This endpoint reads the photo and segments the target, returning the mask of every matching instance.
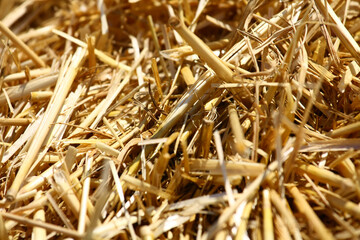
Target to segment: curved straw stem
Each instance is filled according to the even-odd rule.
[[[232,75],[233,77],[233,72],[225,65],[221,59],[217,57],[207,45],[198,37],[192,32],[176,17],[172,17],[169,21],[169,25],[176,30],[187,43],[192,47],[194,51],[202,60],[206,62],[211,69],[215,72],[218,77],[227,82],[233,82]]]

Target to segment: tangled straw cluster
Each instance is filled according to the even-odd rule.
[[[260,0],[238,1],[212,0],[153,1],[137,0],[76,0],[72,1],[11,0],[0,2],[0,141],[0,239],[53,239],[70,237],[76,239],[226,239],[360,239],[360,123],[360,2],[351,0],[264,1]]]

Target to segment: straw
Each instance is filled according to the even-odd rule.
[[[67,61],[72,60],[72,61],[66,73],[63,77],[60,75],[58,80],[58,84],[63,84],[59,86],[60,90],[55,94],[53,98],[54,104],[48,108],[46,113],[47,117],[43,119],[42,127],[42,131],[38,131],[35,137],[36,141],[33,141],[28,152],[24,161],[14,181],[11,186],[6,195],[8,200],[10,201],[14,200],[17,193],[31,166],[35,160],[35,158],[45,138],[48,133],[50,126],[56,118],[66,96],[77,73],[78,69],[82,62],[85,52],[83,49],[79,48],[71,59]],[[61,81],[65,81],[64,83]]]
[[[288,186],[288,189],[294,198],[296,204],[298,208],[305,216],[309,222],[314,227],[313,229],[316,233],[318,238],[323,239],[334,239],[334,238],[330,232],[324,225],[322,222],[315,213],[304,197],[300,192],[297,187],[293,186]]]
[[[336,27],[331,27],[334,32],[339,38],[342,43],[349,51],[352,55],[358,62],[360,65],[360,48],[345,26],[343,24],[330,5],[326,0],[314,0],[316,3],[323,16],[327,16],[329,17],[331,21],[335,23]]]
[[[32,239],[35,240],[35,239],[44,240],[46,239],[46,229],[35,227],[33,229],[32,235]],[[45,222],[45,213],[44,209],[38,209],[34,214],[33,219],[38,221],[42,221]],[[41,197],[42,193],[41,191],[37,193],[35,197],[35,200],[37,200]]]
[[[208,46],[201,41],[197,36],[187,29],[185,25],[178,19],[174,18],[169,19],[169,24],[190,44],[197,55],[205,61],[214,72],[223,80],[227,82],[233,82],[232,77],[233,73],[211,50]]]
[[[273,219],[273,215],[271,210],[271,206],[269,194],[269,190],[268,189],[264,189],[266,190],[263,190],[263,217],[264,237],[266,239],[270,239],[268,240],[274,239],[274,234]]]
[[[45,89],[55,84],[58,78],[58,75],[53,75],[55,76],[41,77],[37,78],[39,79],[35,79],[27,83],[21,84],[17,86],[11,87],[6,90],[8,97],[10,101],[15,101],[20,99],[25,98],[31,95],[31,92],[36,91],[43,89]],[[0,94],[0,104],[2,104],[6,103],[6,98],[4,94]]]
[[[91,180],[90,176],[90,172],[92,164],[93,158],[91,157],[87,157],[86,160],[84,172],[85,179],[83,184],[82,191],[81,201],[80,204],[81,206],[80,210],[79,215],[78,232],[81,234],[85,232],[86,221],[87,203],[89,195],[90,189],[90,180]]]
[[[31,78],[36,78],[41,76],[44,75],[51,73],[51,69],[49,68],[40,68],[38,69],[34,69],[29,71],[29,74]],[[9,82],[14,81],[21,80],[26,78],[26,75],[25,71],[23,72],[15,73],[7,76],[4,78],[4,82]]]
[[[20,49],[30,58],[32,59],[34,63],[40,67],[46,67],[46,63],[33,51],[21,40],[6,26],[0,20],[0,31],[6,36]]]
[[[301,1],[226,1],[222,0],[180,1],[81,1],[0,1],[1,34],[0,49],[0,193],[0,239],[50,239],[54,238],[91,239],[311,239],[359,239],[359,225],[360,173],[359,169],[360,71],[359,62],[360,10],[358,1],[329,1],[323,0]]]
[[[1,239],[7,240],[9,239],[8,234],[6,228],[4,224],[4,221],[2,215],[0,215],[0,235]]]
[[[200,142],[203,143],[199,146],[198,155],[198,156],[206,159],[208,157],[210,149],[211,140],[213,132],[214,123],[215,122],[209,119],[205,118],[204,118],[202,122],[202,126],[200,138]]]
[[[44,222],[23,217],[14,214],[1,212],[0,215],[4,218],[10,219],[26,225],[34,226],[45,229],[48,231],[54,231],[58,233],[65,234],[63,235],[76,238],[80,238],[84,236],[80,234],[73,230],[72,230],[62,227]]]
[[[5,126],[25,126],[29,125],[32,121],[32,119],[26,118],[28,119],[18,118],[0,118],[0,125]]]

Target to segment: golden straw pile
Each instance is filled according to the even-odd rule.
[[[0,4],[0,177],[0,239],[276,239],[360,239],[360,3],[356,0],[269,0],[167,0],[74,0],[70,1],[40,0],[2,0]]]

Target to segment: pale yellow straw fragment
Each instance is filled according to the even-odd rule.
[[[33,227],[33,229],[31,237],[32,240],[45,240],[46,238],[46,229],[38,227]],[[45,213],[45,212],[43,208],[39,208],[34,214],[33,219],[39,221],[46,222]],[[36,194],[34,202],[35,201],[37,200],[42,196],[42,192],[40,191]]]
[[[131,222],[130,215],[125,206],[125,198],[121,183],[114,163],[115,162],[109,161],[110,168],[115,184],[116,189],[120,199],[121,203],[125,210],[125,216],[128,220],[128,226],[132,239],[137,239],[134,228]]]
[[[30,118],[0,118],[0,126],[25,126],[29,125],[32,121],[32,119]]]
[[[161,55],[168,59],[175,61],[181,61],[181,59],[189,55],[195,54],[194,53],[193,49],[189,46],[183,46],[179,47],[170,49],[163,50],[161,51]],[[224,48],[229,42],[229,40],[227,39],[220,39],[220,40],[213,42],[206,43],[207,46],[212,50],[216,50]]]
[[[33,93],[32,91],[30,97],[31,101],[36,102],[45,100],[49,100],[52,97],[53,93],[52,91],[34,91]]]
[[[27,0],[29,1],[25,1],[21,4],[17,6],[9,12],[5,12],[8,14],[2,19],[2,21],[5,26],[10,27],[17,21],[21,18],[28,12],[28,8],[36,2],[35,0]],[[0,7],[4,7],[4,9],[1,9],[2,11],[7,10],[9,11],[14,3],[16,2],[14,1],[1,1],[0,3]]]
[[[38,188],[44,184],[49,177],[53,176],[54,170],[60,167],[63,163],[60,161],[59,161],[44,171],[39,175],[32,178],[32,181],[29,182],[22,187],[19,191],[19,195],[21,195]],[[17,196],[16,200],[18,198]]]
[[[217,26],[226,30],[231,31],[229,32],[233,31],[233,29],[230,25],[223,22],[209,15],[206,15],[206,20]]]
[[[357,204],[340,196],[335,193],[322,188],[319,189],[325,194],[325,195],[330,204],[331,205],[347,213],[348,213],[352,216],[357,219],[360,219],[360,206]]]
[[[155,46],[156,54],[159,55],[160,59],[160,63],[163,69],[164,74],[165,72],[165,77],[168,78],[169,74],[167,69],[166,64],[162,55],[160,55],[160,50],[161,50],[158,38],[155,27],[153,21],[151,14],[150,16],[149,14],[147,18],[153,40]]]
[[[219,159],[219,163],[221,168],[222,174],[224,180],[225,190],[228,197],[229,206],[233,206],[235,204],[235,200],[234,198],[231,184],[227,175],[225,164],[225,158],[222,145],[220,133],[216,130],[213,135],[217,153]]]
[[[22,214],[23,216],[27,216],[31,214],[37,209],[42,207],[46,205],[47,201],[47,197],[43,196],[36,201],[37,202],[32,201],[32,202],[25,206],[17,208],[12,210],[12,213],[17,214]],[[9,225],[7,221],[6,226],[9,230],[10,229],[15,226],[10,223]],[[46,194],[54,192],[52,191],[54,190],[49,190]],[[35,195],[34,193],[32,197],[34,197],[35,196],[37,191],[35,189]],[[25,200],[27,199],[22,199]],[[33,190],[32,192],[34,192]],[[19,198],[21,198],[20,196]]]
[[[8,106],[10,112],[13,113],[14,113],[14,109],[11,103],[11,101],[7,92],[4,88],[2,90],[3,94],[2,94],[4,98],[5,99]]]
[[[138,219],[138,216],[130,216],[130,222],[126,217],[114,218],[110,221],[110,222],[102,224],[98,226],[93,230],[93,234],[95,237],[95,239],[110,239],[114,237],[125,230],[129,223],[133,224],[137,223]]]
[[[20,39],[23,41],[29,41],[27,40],[38,38],[42,36],[47,35],[56,27],[52,25],[48,25],[50,26],[46,26],[35,29],[30,29],[29,31],[22,33],[18,35],[19,39]]]
[[[38,191],[35,189],[32,190],[27,192],[25,192],[22,194],[18,194],[15,200],[14,199],[14,203],[24,201],[30,198],[32,198],[36,195]]]
[[[91,166],[92,168],[93,157],[88,157],[87,155],[85,163],[84,176],[84,181],[82,189],[82,193],[80,207],[79,217],[78,228],[78,232],[82,235],[85,231],[87,211],[87,201],[89,200],[90,182],[91,178],[90,177]]]
[[[0,21],[0,32],[1,32],[6,36],[21,50],[31,59],[35,62],[34,63],[40,67],[46,67],[46,63],[32,50],[22,41],[6,26]]]
[[[51,73],[51,69],[49,68],[40,68],[36,69],[33,69],[29,71],[31,78],[36,78],[41,76],[47,74]],[[21,72],[15,73],[8,75],[4,78],[4,82],[9,82],[14,81],[21,80],[26,78],[25,72],[23,71]]]
[[[15,86],[6,89],[6,93],[8,94],[8,97],[11,102],[24,98],[28,97],[33,91],[37,91],[43,89],[44,89],[55,84],[58,78],[58,74],[54,75],[45,77],[40,77],[29,82]],[[6,97],[4,93],[0,94],[0,104],[3,104],[7,101]]]
[[[252,210],[253,202],[251,201],[247,203],[246,203],[245,207],[243,211],[243,213],[241,217],[241,221],[236,233],[235,240],[243,240],[245,236],[244,235],[246,231],[248,224],[250,214]]]
[[[263,199],[263,224],[264,238],[268,240],[273,240],[274,238],[274,231],[273,220],[273,216],[271,208],[271,204],[269,194],[269,189],[264,189],[262,193]]]
[[[168,165],[169,161],[171,157],[168,151],[169,150],[169,146],[176,140],[179,134],[179,132],[175,132],[168,138],[163,147],[163,150],[159,157],[159,158],[156,159],[153,170],[151,174],[152,185],[159,187],[161,186],[161,179]]]
[[[351,150],[348,151],[344,153],[339,156],[327,166],[332,169],[334,169],[334,168],[338,171],[344,176],[348,178],[351,178],[356,175],[356,169],[353,163],[350,159],[354,157],[360,153],[360,151],[355,151],[351,149]]]
[[[357,76],[360,71],[360,67],[356,61],[352,61],[346,68],[345,72],[342,74],[340,83],[338,85],[339,89],[341,93],[344,93],[347,86],[351,84],[352,79]]]
[[[274,223],[275,233],[276,239],[291,240],[292,238],[289,231],[286,226],[284,221],[277,213],[274,217]]]
[[[243,191],[240,197],[237,198],[235,203],[227,208],[223,211],[218,219],[213,225],[208,228],[208,231],[200,238],[203,240],[212,238],[224,225],[233,215],[236,210],[240,205],[244,201],[251,201],[255,194],[257,194],[259,188],[262,183],[268,175],[271,172],[278,168],[278,163],[279,162],[275,161],[271,163],[270,163],[267,169],[246,187]]]
[[[154,234],[154,233],[150,227],[148,226],[142,226],[140,229],[140,236],[141,236],[143,240],[153,240],[155,239]]]
[[[225,165],[226,171],[229,176],[234,176],[238,175],[243,176],[255,177],[259,175],[263,172],[265,168],[265,164],[241,161],[236,162],[228,161],[224,163]],[[190,170],[192,174],[216,175],[220,175],[222,174],[220,165],[219,160],[215,159],[206,159],[190,158],[189,161],[190,166]]]
[[[181,70],[181,73],[185,82],[188,86],[190,86],[195,83],[195,80],[193,75],[189,67],[188,66],[184,66]]]

